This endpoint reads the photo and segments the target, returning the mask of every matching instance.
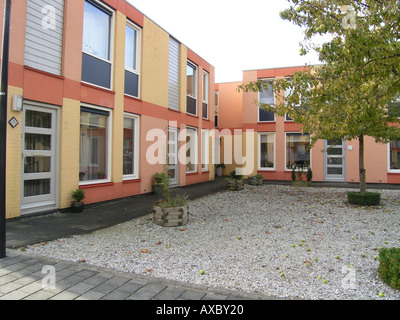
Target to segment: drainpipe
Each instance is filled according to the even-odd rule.
[[[8,89],[8,76],[9,54],[9,36],[10,24],[11,0],[5,0],[2,50],[1,73],[0,103],[0,259],[5,258],[6,256],[6,144],[7,122],[7,111]]]

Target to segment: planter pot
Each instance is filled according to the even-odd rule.
[[[84,203],[82,202],[71,202],[71,206],[72,212],[77,213],[81,213],[84,209]]]
[[[241,179],[226,179],[226,180],[228,183],[228,190],[237,191],[243,190],[243,180]]]
[[[249,177],[248,179],[248,183],[251,185],[262,185],[263,179],[261,178],[253,177]]]
[[[223,168],[222,167],[218,167],[216,168],[217,176],[220,177],[221,177],[223,173]]]
[[[162,191],[162,186],[158,185],[154,185],[153,188],[153,192],[158,195],[162,195],[163,194]]]
[[[161,226],[168,227],[176,227],[186,225],[188,222],[189,213],[188,210],[188,205],[180,207],[162,208],[158,206],[154,206],[153,211],[153,223]]]
[[[306,187],[310,187],[311,185],[311,181],[292,181],[292,186]]]

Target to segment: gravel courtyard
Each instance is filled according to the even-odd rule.
[[[378,190],[382,195],[382,205],[378,207],[359,207],[346,204],[346,189],[334,188],[304,188],[272,185],[254,186],[245,185],[245,190],[237,192],[226,191],[192,201],[189,208],[190,212],[189,222],[186,226],[175,228],[166,228],[155,225],[148,216],[89,234],[82,235],[27,247],[26,251],[36,254],[124,271],[181,281],[286,298],[319,299],[400,299],[400,292],[383,283],[379,278],[377,271],[379,264],[378,256],[380,247],[400,247],[400,190]]]

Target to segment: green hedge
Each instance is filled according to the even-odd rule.
[[[348,202],[352,204],[365,205],[370,206],[379,205],[381,196],[379,193],[366,192],[368,193],[363,194],[359,192],[348,192]]]
[[[379,252],[379,258],[380,264],[378,270],[379,275],[384,282],[396,289],[400,289],[400,248],[382,248]]]

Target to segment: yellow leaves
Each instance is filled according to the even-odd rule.
[[[148,253],[150,252],[146,249],[142,249],[141,252],[142,253]]]

